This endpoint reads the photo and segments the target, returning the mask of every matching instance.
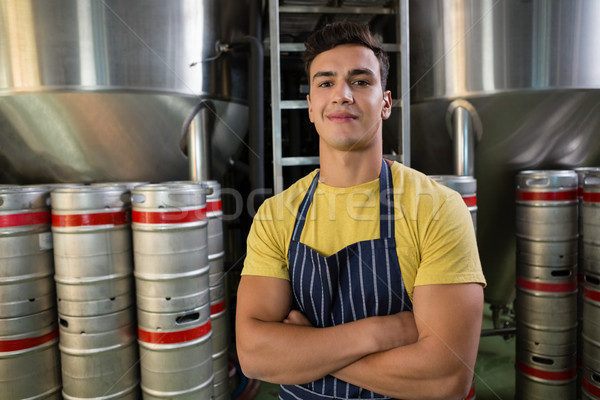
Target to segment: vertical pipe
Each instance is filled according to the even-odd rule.
[[[195,181],[205,181],[210,180],[210,162],[209,151],[210,147],[209,132],[209,116],[208,114],[210,110],[206,107],[202,107],[194,116],[190,122],[187,129],[187,137],[188,141],[187,145],[189,164],[189,170],[190,180]]]
[[[475,140],[475,134],[471,117],[469,112],[466,108],[459,106],[453,111],[451,119],[453,140],[454,174],[462,176],[474,176],[474,162]]]

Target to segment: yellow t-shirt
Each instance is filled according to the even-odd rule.
[[[435,182],[421,173],[395,162],[391,166],[394,191],[396,248],[404,282],[411,300],[414,286],[422,285],[477,282],[485,285],[477,247],[472,218],[460,195],[456,192]],[[310,207],[300,241],[327,257],[355,242],[379,238],[379,178],[371,182],[348,188],[331,187],[319,181]],[[289,267],[287,255],[298,208],[315,175],[316,169],[281,193],[268,199],[262,204],[254,218],[247,240],[247,253],[242,274],[275,277],[289,280]]]

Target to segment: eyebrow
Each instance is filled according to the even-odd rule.
[[[371,69],[365,68],[356,68],[351,70],[350,70],[347,75],[349,77],[357,76],[358,75],[362,75],[375,76],[375,74]],[[317,72],[313,75],[312,80],[313,81],[318,78],[323,77],[332,77],[337,75],[338,74],[332,71],[320,71],[318,72]]]

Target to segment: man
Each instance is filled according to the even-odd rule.
[[[417,399],[461,399],[471,387],[481,326],[484,278],[482,274],[471,217],[460,196],[416,171],[382,159],[382,123],[391,113],[391,94],[385,88],[389,64],[379,42],[374,39],[366,26],[352,23],[335,23],[317,32],[306,42],[305,65],[309,80],[309,116],[320,137],[320,169],[299,180],[284,192],[267,200],[257,212],[248,239],[248,251],[238,291],[236,338],[241,368],[248,377],[281,384],[280,399],[380,398]]]

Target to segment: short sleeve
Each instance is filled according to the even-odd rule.
[[[281,227],[277,228],[276,223],[281,223],[272,211],[272,207],[270,202],[265,202],[259,209],[253,220],[247,239],[247,252],[242,273],[242,275],[254,275],[280,278],[289,280],[289,275],[287,259],[287,246],[285,242],[284,231]]]
[[[470,213],[459,194],[453,191],[447,191],[448,195],[444,197],[436,211],[431,214],[429,219],[420,228],[422,228],[420,249],[421,261],[416,275],[415,286],[435,284],[462,283],[480,283],[485,286],[486,282],[482,270],[476,240],[475,231]]]

